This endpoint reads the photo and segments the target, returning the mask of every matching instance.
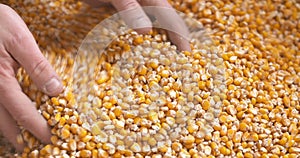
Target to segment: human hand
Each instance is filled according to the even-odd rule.
[[[59,78],[49,63],[44,57],[40,51],[36,43],[34,38],[25,24],[15,11],[6,5],[0,4],[0,130],[7,139],[20,151],[24,148],[24,144],[18,144],[16,138],[20,131],[17,124],[21,125],[44,143],[50,143],[51,133],[46,121],[38,112],[35,106],[27,96],[23,92],[15,77],[17,69],[21,66],[23,66],[34,82],[42,91],[51,96],[59,94],[64,89]]]
[[[82,0],[93,6],[99,4],[99,2],[106,3],[111,3],[119,12],[127,10],[123,15],[121,14],[122,17],[127,24],[128,25],[135,30],[140,33],[146,33],[150,31],[152,26],[151,20],[149,18],[146,14],[142,7],[153,6],[153,8],[147,8],[147,13],[153,14],[162,26],[162,28],[167,29],[170,38],[173,43],[177,46],[179,50],[186,50],[190,51],[191,50],[188,39],[187,40],[189,32],[184,22],[168,2],[167,0]]]

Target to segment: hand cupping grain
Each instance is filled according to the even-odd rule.
[[[16,72],[20,66],[24,67],[27,72],[35,83],[42,91],[51,96],[59,94],[64,89],[59,78],[47,60],[44,58],[37,45],[34,38],[23,21],[15,11],[8,6],[0,4],[0,81],[0,130],[7,139],[20,151],[24,146],[18,143],[16,137],[21,132],[17,124],[22,126],[29,131],[43,142],[50,142],[51,133],[46,121],[43,118],[37,111],[35,106],[27,96],[22,91],[18,82],[15,77],[16,76]]]

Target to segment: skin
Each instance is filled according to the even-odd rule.
[[[24,68],[36,85],[45,93],[50,96],[55,96],[63,91],[63,86],[59,77],[49,63],[42,54],[33,36],[24,22],[16,12],[8,6],[0,4],[0,82],[0,130],[3,134],[15,147],[18,151],[22,151],[24,144],[18,144],[16,138],[20,131],[18,124],[22,126],[30,132],[44,143],[50,143],[51,134],[50,129],[46,121],[38,112],[35,106],[32,102],[23,92],[15,77],[16,76],[16,72],[21,65]],[[128,23],[133,24],[134,28],[141,33],[149,32],[152,26],[150,20],[140,6],[158,6],[172,8],[170,4],[165,0],[102,0],[98,1],[94,0],[85,0],[91,4],[111,3],[118,11],[122,11],[132,9],[134,13],[129,16],[124,16],[124,20]],[[173,43],[177,45],[182,50],[190,50],[188,42],[173,32],[169,31],[169,35]],[[173,26],[174,25],[177,29],[176,23],[170,20],[169,16],[179,17],[174,11],[169,14],[162,14],[159,21],[165,21]],[[186,30],[178,30],[183,32]]]
[[[172,42],[177,46],[179,50],[184,50],[191,51],[190,47],[189,42],[187,38],[189,34],[188,30],[183,21],[180,17],[168,2],[167,0],[83,0],[92,6],[97,7],[103,5],[112,4],[119,12],[121,16],[127,24],[133,29],[140,33],[146,33],[150,31],[152,27],[151,21],[142,8],[142,7],[153,6],[159,8],[148,11],[148,13],[150,12],[152,16],[155,16],[164,29],[168,30],[168,34]],[[124,10],[126,12],[123,14]],[[158,9],[163,8],[165,9]]]
[[[13,9],[7,6],[0,4],[0,82],[0,129],[3,134],[16,148],[19,151],[23,150],[24,144],[18,144],[15,137],[20,133],[20,129],[18,128],[17,123],[21,125],[42,141],[45,143],[50,143],[51,133],[46,121],[38,112],[35,106],[27,96],[23,92],[15,77],[17,69],[22,66],[30,76],[38,87],[47,94],[51,96],[57,95],[64,89],[59,78],[52,67],[42,54],[37,45],[34,38],[24,22]],[[46,89],[49,85],[51,88]],[[52,81],[57,81],[56,84]]]

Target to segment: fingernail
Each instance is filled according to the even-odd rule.
[[[52,79],[48,81],[45,85],[45,93],[52,95],[54,95],[60,92],[61,92],[62,88],[62,84],[61,83],[58,79],[54,78],[52,78]]]
[[[152,27],[152,23],[146,18],[142,17],[140,18],[139,18],[133,22],[132,27],[132,29],[137,29],[146,28],[150,28]]]

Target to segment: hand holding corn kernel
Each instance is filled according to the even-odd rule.
[[[146,33],[150,31],[152,26],[152,23],[147,14],[151,14],[153,16],[157,19],[164,29],[168,30],[168,34],[172,42],[177,46],[179,50],[185,50],[190,51],[191,49],[189,44],[189,40],[186,39],[189,33],[187,28],[181,18],[172,7],[167,0],[83,0],[92,6],[97,6],[100,2],[111,3],[119,12],[119,13],[126,23],[128,25],[139,33]],[[142,8],[148,6],[152,6],[155,8],[148,7],[146,11]]]
[[[58,76],[48,62],[41,53],[32,35],[23,21],[17,14],[17,13],[8,6],[0,4],[0,80],[0,130],[15,146],[19,151],[24,147],[20,144],[18,144],[16,138],[20,131],[17,125],[17,123],[21,125],[26,129],[27,129],[44,142],[50,142],[50,138],[51,134],[46,121],[43,118],[37,111],[35,106],[30,100],[22,91],[15,77],[16,76],[16,72],[19,66],[23,66],[30,75],[33,80],[39,88],[49,95],[56,95],[62,91],[63,87]]]

